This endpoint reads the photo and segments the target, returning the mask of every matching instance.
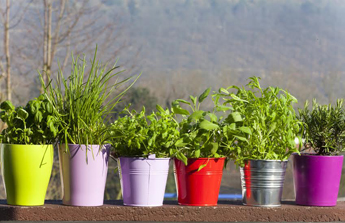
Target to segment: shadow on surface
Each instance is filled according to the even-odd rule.
[[[0,221],[9,221],[15,219],[15,210],[14,206],[8,205],[7,204],[6,200],[0,200]]]

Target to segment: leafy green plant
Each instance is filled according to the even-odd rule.
[[[249,90],[243,87],[231,86],[226,89],[222,88],[214,95],[214,99],[217,103],[222,97],[224,100],[222,106],[228,105],[233,109],[232,113],[225,122],[230,127],[234,121],[239,124],[246,137],[235,135],[235,140],[233,146],[230,146],[231,152],[231,156],[239,166],[243,166],[247,160],[253,159],[258,160],[287,160],[291,154],[298,151],[294,140],[296,136],[301,140],[299,133],[303,125],[297,118],[293,107],[293,103],[297,103],[297,99],[286,91],[278,87],[270,87],[262,89],[259,82],[259,78],[255,77],[251,77],[248,84]],[[236,94],[231,92],[231,90],[237,90]],[[226,134],[223,135],[226,139]]]
[[[0,108],[0,117],[3,122],[7,124],[7,128],[2,131],[0,135],[0,142],[4,143],[13,144],[29,144],[33,145],[44,144],[50,144],[54,143],[56,139],[59,132],[60,124],[59,120],[53,115],[53,110],[49,102],[42,95],[34,100],[29,101],[25,107],[20,106],[15,108],[10,101],[5,101],[1,103]]]
[[[188,158],[216,158],[225,157],[229,154],[229,150],[227,147],[221,146],[221,127],[218,122],[223,118],[219,117],[215,114],[216,110],[208,111],[200,110],[200,105],[208,96],[210,92],[210,88],[208,88],[198,97],[190,96],[190,101],[179,99],[173,101],[172,106],[173,112],[183,116],[179,126],[180,134],[180,138],[175,144],[175,148],[171,151],[171,155],[182,161],[187,165]],[[181,107],[181,104],[185,104],[191,109],[192,113]],[[201,166],[199,169],[203,168],[205,166]]]
[[[313,148],[317,155],[336,155],[341,152],[345,151],[345,114],[343,106],[343,100],[338,99],[335,106],[330,105],[319,105],[314,98],[312,104],[312,108],[310,111],[308,100],[305,104],[304,109],[299,109],[299,119],[304,123],[305,127],[302,136],[305,139],[304,146],[307,149]]]
[[[121,81],[111,81],[119,76],[124,71],[115,72],[119,67],[115,65],[108,70],[106,65],[101,64],[96,58],[97,52],[97,47],[88,73],[86,72],[87,66],[86,57],[82,59],[78,56],[75,60],[72,54],[72,62],[71,75],[67,78],[64,77],[61,69],[59,69],[57,80],[53,83],[51,82],[46,86],[40,73],[42,86],[45,90],[44,94],[46,98],[52,106],[55,115],[60,121],[62,125],[62,131],[58,134],[60,142],[78,144],[97,144],[99,145],[104,144],[107,138],[107,124],[113,109],[119,102],[121,98],[125,93],[134,83],[140,75],[124,90],[113,96],[119,87],[132,78],[127,78]]]
[[[111,143],[114,149],[114,156],[117,157],[123,156],[132,157],[146,157],[151,154],[155,154],[157,158],[164,157],[168,157],[171,150],[179,136],[178,125],[174,118],[174,114],[167,109],[165,111],[161,106],[157,105],[157,111],[150,114],[151,115],[146,116],[144,107],[139,113],[134,110],[130,111],[128,106],[122,112],[127,115],[118,119],[111,125],[110,130]]]
[[[242,150],[238,143],[238,142],[242,142],[242,146],[248,143],[248,138],[251,137],[252,132],[250,128],[246,126],[244,126],[243,117],[241,113],[237,111],[233,111],[235,112],[228,113],[227,117],[220,123],[221,131],[221,137],[220,146],[225,147],[227,152],[230,159],[237,160],[236,155],[242,152]],[[215,103],[215,107],[216,111],[221,111],[225,112],[234,108],[224,105],[219,103],[220,98],[224,93],[229,94],[227,90],[222,87],[217,95],[217,93],[212,96]]]

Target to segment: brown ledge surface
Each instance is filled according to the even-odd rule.
[[[205,222],[334,222],[345,221],[345,201],[339,201],[337,207],[317,207],[297,206],[292,202],[285,201],[281,207],[273,208],[264,208],[243,206],[240,201],[227,201],[221,200],[217,207],[199,207],[179,206],[176,201],[166,201],[163,207],[131,207],[123,206],[121,201],[106,201],[104,206],[96,207],[74,207],[61,205],[61,201],[47,201],[44,206],[29,207],[13,206],[6,205],[6,200],[0,200],[0,221],[8,220],[15,221],[111,221],[143,221],[176,222],[186,222],[190,221]]]

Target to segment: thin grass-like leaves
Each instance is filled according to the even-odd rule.
[[[133,85],[140,75],[134,78],[133,77],[125,78],[121,81],[116,81],[111,83],[113,79],[117,78],[123,71],[116,71],[119,67],[115,64],[112,68],[108,69],[106,65],[101,64],[97,59],[97,48],[91,63],[91,67],[87,69],[87,65],[85,56],[82,58],[78,57],[74,58],[72,54],[72,64],[71,75],[67,78],[65,78],[60,67],[56,81],[46,86],[41,75],[41,82],[45,90],[45,95],[48,99],[54,108],[55,115],[60,118],[62,130],[59,136],[59,141],[66,143],[93,145],[103,145],[106,139],[106,130],[108,125],[107,121],[113,110],[116,105],[129,88]],[[133,80],[125,90],[119,91],[119,87],[130,81]],[[89,70],[89,74],[85,71]]]

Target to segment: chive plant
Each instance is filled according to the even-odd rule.
[[[66,79],[60,67],[59,67],[57,79],[53,84],[51,80],[48,86],[44,84],[41,73],[40,75],[41,83],[44,88],[44,95],[51,104],[55,115],[60,119],[62,131],[58,135],[60,143],[84,144],[89,145],[100,145],[104,144],[107,138],[107,131],[109,119],[114,108],[128,89],[133,85],[140,75],[138,75],[130,85],[123,90],[118,89],[124,84],[134,77],[131,77],[118,81],[118,76],[125,70],[117,71],[119,67],[116,64],[109,69],[96,59],[97,53],[97,47],[93,58],[90,62],[92,67],[87,68],[87,62],[85,56],[82,58],[78,56],[77,58],[72,57],[72,62],[71,75]]]

